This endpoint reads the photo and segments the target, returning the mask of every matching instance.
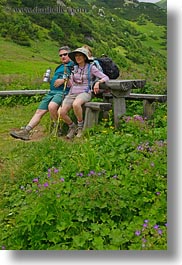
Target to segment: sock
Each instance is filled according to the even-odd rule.
[[[84,123],[83,121],[79,122],[81,121],[78,121],[78,127],[81,128],[83,127]]]
[[[25,130],[29,131],[28,132],[32,130],[32,127],[28,125],[25,127]]]
[[[71,128],[75,126],[75,123],[73,121],[70,125],[69,123],[69,128]]]

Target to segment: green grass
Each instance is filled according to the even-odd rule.
[[[141,116],[128,117],[122,120],[118,131],[114,130],[112,118],[108,121],[102,122],[98,126],[87,131],[84,138],[67,142],[62,138],[54,138],[46,133],[40,141],[23,141],[11,138],[9,134],[9,129],[24,125],[32,115],[36,108],[36,104],[30,104],[26,106],[0,107],[1,122],[0,131],[0,164],[1,176],[0,183],[1,187],[0,196],[0,248],[20,250],[108,250],[167,250],[167,233],[166,229],[167,215],[167,164],[166,123],[165,108],[158,108],[152,121],[144,121]],[[46,115],[40,124],[46,128],[50,116]],[[158,229],[153,228],[158,225]]]
[[[3,155],[11,153],[12,148],[14,148],[14,144],[16,145],[20,144],[19,141],[14,141],[14,143],[12,146],[12,138],[9,134],[10,131],[14,128],[19,128],[23,126],[28,125],[27,124],[37,108],[38,104],[39,103],[33,103],[26,106],[18,105],[13,107],[9,107],[3,106],[5,107],[0,107],[0,114],[1,118],[0,123],[0,145],[1,155]],[[48,128],[49,122],[49,114],[46,114],[41,121],[41,125],[45,128],[44,129]]]
[[[146,40],[142,41],[143,45],[148,48],[150,47],[156,50],[161,53],[161,54],[166,56],[167,52],[166,46],[163,44],[166,39],[165,34],[165,30],[164,26],[157,26],[154,24],[148,21],[146,25],[139,25],[135,22],[131,22],[130,20],[130,24],[134,27],[135,27],[137,31],[142,33],[146,35]]]
[[[40,86],[42,82],[42,78],[44,73],[46,69],[50,67],[54,70],[56,66],[60,63],[60,59],[58,56],[58,46],[54,42],[49,40],[42,42],[32,42],[32,47],[24,47],[16,44],[10,41],[5,40],[0,37],[0,44],[2,53],[1,57],[0,70],[0,78],[1,90],[10,89],[19,89],[23,87],[30,87],[30,85],[37,87],[36,85]]]

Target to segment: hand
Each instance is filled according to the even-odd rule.
[[[64,79],[57,79],[54,83],[54,87],[58,88],[60,86],[64,83]]]
[[[99,91],[99,82],[96,82],[93,89],[95,94],[97,94]]]

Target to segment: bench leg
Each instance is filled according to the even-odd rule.
[[[92,110],[91,108],[87,107],[85,111],[84,126],[84,128],[82,129],[84,129],[88,128],[93,127],[93,126],[98,124],[99,114],[100,110]]]
[[[143,104],[144,116],[145,117],[148,119],[152,118],[153,115],[155,110],[154,104],[151,104],[154,102],[150,100],[151,101],[147,100],[143,100]]]
[[[119,120],[122,115],[126,112],[126,105],[125,98],[119,97],[118,98],[114,97],[113,99],[114,111],[114,120],[115,128],[117,128],[119,124]]]

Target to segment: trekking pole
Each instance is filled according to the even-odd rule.
[[[58,114],[58,117],[55,131],[55,135],[54,135],[56,138],[58,131],[58,130],[60,123],[60,114]],[[62,101],[63,101],[65,94],[66,87],[67,85],[68,79],[67,77],[64,81],[64,85],[63,92]]]

